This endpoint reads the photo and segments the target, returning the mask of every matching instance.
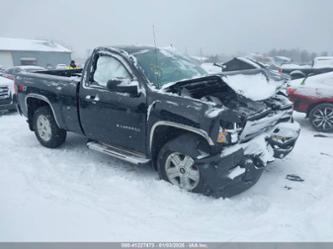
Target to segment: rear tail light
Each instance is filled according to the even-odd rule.
[[[288,87],[287,91],[288,95],[291,95],[295,93],[296,91],[296,89],[291,87]]]
[[[17,92],[25,92],[26,88],[24,85],[20,84],[18,84],[17,87]]]

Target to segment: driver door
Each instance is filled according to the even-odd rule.
[[[82,127],[87,137],[96,141],[125,149],[145,153],[146,124],[147,107],[145,94],[135,94],[123,92],[119,92],[107,89],[107,81],[115,79],[121,79],[130,84],[136,84],[135,77],[124,64],[119,56],[100,54],[97,57],[92,70],[92,74],[86,82],[82,82],[79,99],[80,105],[80,116]]]

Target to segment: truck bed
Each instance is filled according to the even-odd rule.
[[[28,117],[29,115],[29,111],[27,107],[28,102],[37,100],[46,102],[50,105],[55,117],[57,123],[60,128],[78,133],[82,133],[79,119],[78,106],[78,90],[81,79],[82,69],[76,70],[56,70],[40,71],[37,73],[33,73],[21,72],[16,75],[16,84],[19,90],[18,95],[18,99],[19,109],[22,114]]]

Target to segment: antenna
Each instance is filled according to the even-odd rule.
[[[158,50],[157,48],[156,39],[155,26],[154,25],[152,26],[153,32],[153,38],[155,50],[155,70],[154,75],[155,73],[156,80],[158,87],[159,88],[160,88],[159,77],[157,73],[157,69],[159,69],[158,58],[157,50]]]
[[[155,30],[155,26],[154,25],[152,26],[153,30],[153,36],[154,44],[155,48],[157,48],[156,41],[156,35]]]

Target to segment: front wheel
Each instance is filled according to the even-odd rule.
[[[199,183],[200,179],[200,175],[198,166],[196,166],[192,157],[178,152],[170,152],[168,155],[164,164],[164,172],[166,177],[168,181],[177,186],[188,191],[191,191],[197,187]]]
[[[333,104],[327,103],[323,103],[325,104],[320,104],[314,107],[311,111],[309,115],[310,121],[313,127],[317,130],[323,132],[332,132],[333,130]]]
[[[201,167],[196,164],[195,160],[200,154],[198,148],[200,146],[200,142],[195,136],[187,135],[183,135],[166,143],[162,148],[159,153],[157,161],[157,165],[158,171],[160,178],[172,184],[177,186],[182,189],[192,192],[200,193],[204,193],[205,180],[203,176]]]
[[[64,143],[66,138],[66,131],[62,129],[60,129],[54,119],[53,114],[51,110],[48,106],[44,106],[37,109],[33,116],[33,128],[36,136],[40,143],[44,146],[50,148],[54,148],[58,147]]]

